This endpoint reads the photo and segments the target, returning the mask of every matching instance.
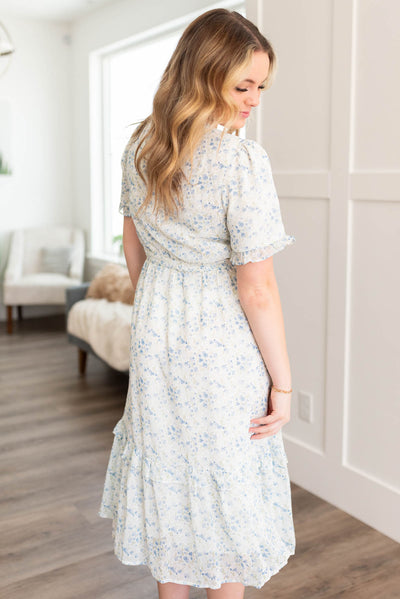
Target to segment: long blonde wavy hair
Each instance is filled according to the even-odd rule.
[[[193,153],[206,131],[215,127],[220,122],[224,122],[223,133],[237,131],[231,127],[238,115],[238,108],[230,94],[230,90],[234,87],[242,70],[248,66],[255,51],[267,52],[270,64],[265,89],[271,86],[276,70],[276,56],[270,43],[253,23],[237,12],[224,9],[215,9],[206,12],[197,18],[185,29],[165,70],[153,101],[153,112],[135,129],[127,146],[138,140],[134,161],[138,173],[146,186],[147,194],[139,209],[138,214],[154,200],[153,209],[157,214],[162,208],[166,216],[175,213],[182,204],[182,182],[185,177],[182,167],[189,158],[193,159]]]

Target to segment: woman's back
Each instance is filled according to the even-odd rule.
[[[258,259],[267,257],[279,249],[293,242],[294,238],[285,234],[280,215],[279,203],[273,181],[268,157],[264,149],[256,143],[230,134],[224,134],[217,128],[206,133],[194,154],[193,163],[187,161],[183,169],[188,180],[182,184],[183,206],[180,210],[178,218],[170,217],[164,219],[161,214],[156,217],[149,206],[137,219],[135,214],[146,194],[146,186],[135,169],[134,158],[137,143],[130,145],[125,151],[122,159],[123,177],[120,211],[125,215],[133,217],[138,236],[149,259],[176,260],[176,268],[183,268],[187,265],[213,264],[230,259],[232,263],[239,264],[253,256]]]

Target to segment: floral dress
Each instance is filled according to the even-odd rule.
[[[183,207],[178,217],[154,216],[151,205],[137,219],[135,212],[145,197],[145,186],[134,167],[135,144],[126,147],[122,160],[121,214],[132,217],[146,257],[137,285],[131,319],[129,384],[124,412],[113,431],[114,435],[99,516],[113,519],[114,554],[126,565],[147,564],[155,580],[215,589],[229,581],[259,588],[286,564],[296,550],[287,460],[281,430],[273,436],[251,441],[250,419],[266,415],[271,379],[238,298],[236,265],[264,260],[294,242],[295,238],[285,233],[268,155],[258,143],[215,129],[206,133],[193,156],[184,166],[187,179],[183,184]]]

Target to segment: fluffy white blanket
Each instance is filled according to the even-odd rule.
[[[118,301],[110,302],[105,299],[94,299],[88,298],[74,303],[68,314],[67,329],[69,333],[78,337],[89,343],[97,355],[114,368],[120,371],[129,370],[129,356],[131,325],[132,306]]]

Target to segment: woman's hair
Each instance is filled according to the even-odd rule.
[[[135,154],[135,167],[147,187],[147,194],[138,212],[148,206],[153,196],[156,213],[162,207],[166,215],[177,211],[182,199],[181,185],[184,177],[182,167],[195,150],[205,132],[224,120],[224,132],[231,129],[237,115],[238,108],[230,94],[241,71],[249,65],[255,51],[262,51],[268,54],[270,64],[265,87],[270,87],[276,71],[276,57],[272,46],[253,23],[237,12],[224,9],[216,9],[205,12],[188,25],[181,37],[163,75],[153,101],[153,111],[133,132],[129,145],[139,139]]]

